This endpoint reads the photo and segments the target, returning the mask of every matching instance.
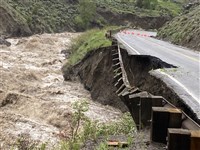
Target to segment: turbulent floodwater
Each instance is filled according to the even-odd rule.
[[[55,145],[61,140],[60,133],[64,132],[67,136],[69,128],[70,118],[73,110],[72,107],[72,102],[79,101],[86,99],[90,102],[90,108],[86,115],[92,119],[98,120],[102,122],[108,122],[121,116],[121,112],[118,110],[108,106],[104,106],[91,100],[89,92],[85,90],[81,84],[77,82],[65,82],[61,72],[61,68],[64,61],[66,61],[64,55],[60,52],[69,46],[72,38],[78,36],[78,34],[70,33],[63,33],[59,34],[50,34],[36,35],[26,38],[7,39],[13,44],[10,47],[0,46],[0,149],[8,149],[12,147],[21,136],[25,137],[31,141],[36,141],[40,143],[47,142],[51,145]]]

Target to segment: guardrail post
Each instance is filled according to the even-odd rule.
[[[156,107],[152,107],[152,116],[151,133],[151,141],[156,142],[162,143],[166,144],[167,143],[166,139],[167,135],[167,129],[170,128],[180,128],[181,126],[181,122],[182,112],[178,109],[174,108]]]
[[[168,150],[190,150],[190,138],[191,134],[189,130],[183,129],[177,129],[172,128],[168,129],[168,146],[167,144]]]
[[[119,42],[115,39],[112,39],[112,45],[117,45],[118,43]]]

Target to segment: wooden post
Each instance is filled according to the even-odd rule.
[[[168,128],[180,128],[181,126],[181,122],[182,112],[178,109],[174,108],[156,107],[152,107],[152,117],[151,134],[151,141],[156,142],[162,143],[166,144],[167,143],[166,139],[167,135],[167,132]]]
[[[127,108],[128,107],[131,114],[138,129],[140,128],[139,113],[139,109],[140,97],[137,97],[133,98],[127,99],[128,104]]]
[[[168,150],[190,150],[190,136],[191,134],[189,130],[183,129],[179,129],[169,128],[168,131]]]
[[[191,143],[190,150],[200,150],[200,130],[192,130],[191,133]]]
[[[152,107],[162,107],[162,102],[163,98],[161,97],[154,97],[154,96],[150,98],[141,98],[141,121],[144,127],[145,126],[150,126],[151,122],[151,115]]]

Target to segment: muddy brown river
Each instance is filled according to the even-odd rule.
[[[114,121],[122,115],[119,110],[108,106],[104,106],[91,100],[90,93],[84,89],[82,85],[78,82],[65,82],[62,75],[61,68],[64,62],[67,61],[61,51],[68,48],[72,39],[80,35],[76,33],[61,33],[59,34],[50,34],[34,35],[30,37],[10,39],[7,40],[12,43],[10,47],[2,46],[0,44],[0,149],[10,149],[22,135],[28,139],[40,143],[48,142],[48,145],[57,145],[61,139],[60,133],[68,134],[69,126],[69,119],[73,111],[72,104],[76,101],[86,100],[89,101],[89,111],[85,114],[93,120],[97,120],[101,122],[107,122]]]

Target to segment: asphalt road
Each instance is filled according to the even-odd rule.
[[[154,32],[150,32],[135,30],[127,30],[116,34],[115,36],[119,42],[123,44],[126,48],[130,56],[131,55],[149,55],[154,56],[169,64],[176,66],[178,68],[160,69],[154,70],[149,73],[153,75],[162,80],[179,95],[179,96],[193,111],[197,116],[200,120],[200,53],[196,51],[190,50],[186,48],[175,45],[153,38],[157,34]]]

